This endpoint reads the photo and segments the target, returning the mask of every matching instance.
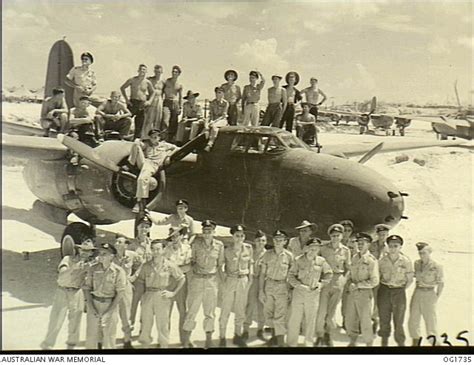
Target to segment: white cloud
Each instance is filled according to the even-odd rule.
[[[274,70],[285,70],[289,68],[289,64],[282,56],[277,53],[277,41],[274,37],[266,40],[261,40],[257,39],[249,43],[242,43],[235,53],[235,55],[239,57],[243,63],[250,67],[254,67],[263,71],[269,69]]]
[[[402,32],[417,33],[422,34],[426,33],[426,29],[413,23],[412,21],[412,17],[408,15],[395,15],[389,15],[378,18],[376,22],[375,21],[375,26],[380,29],[389,31],[394,32]]]
[[[450,51],[449,43],[446,39],[440,38],[435,38],[428,46],[428,50],[430,53],[437,54],[448,54]]]
[[[457,39],[457,43],[466,47],[470,48],[474,48],[474,37],[461,37]]]

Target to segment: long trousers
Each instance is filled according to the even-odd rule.
[[[179,333],[181,344],[184,339],[183,332],[183,328],[186,316],[187,310],[188,285],[188,274],[186,274],[186,280],[184,284],[172,300],[173,302],[170,308],[170,319],[171,315],[174,301],[175,302],[179,315]]]
[[[238,119],[238,111],[237,104],[235,103],[229,103],[228,112],[228,124],[231,125],[237,125]]]
[[[102,132],[106,130],[112,130],[118,132],[122,138],[128,135],[131,126],[132,120],[130,117],[125,117],[115,121],[109,119],[99,115],[97,115],[96,120],[100,128],[99,131]]]
[[[268,105],[263,118],[262,125],[266,126],[279,127],[280,125],[281,120],[283,112],[281,103],[273,103]]]
[[[178,100],[166,99],[163,102],[163,121],[162,125],[164,125],[167,130],[167,136],[166,140],[169,142],[173,142],[173,141],[176,136],[177,131],[178,127],[179,105]]]
[[[334,319],[336,311],[337,305],[341,300],[343,288],[338,286],[328,285],[321,290],[319,308],[316,323],[316,328],[315,332],[317,337],[323,337],[324,333],[329,333],[336,328],[335,319]]]
[[[437,337],[437,317],[436,312],[437,296],[434,288],[416,288],[411,299],[410,306],[410,311],[408,323],[409,334],[413,339],[417,339],[421,337],[420,327],[421,317],[423,317],[425,324],[427,337],[432,335]]]
[[[259,290],[259,282],[258,277],[255,277],[251,284],[248,292],[248,296],[246,310],[246,318],[244,322],[244,330],[248,331],[254,319],[257,321],[257,327],[259,330],[263,329],[264,325],[263,305],[258,298]]]
[[[240,336],[242,334],[242,330],[245,319],[245,314],[247,302],[249,286],[248,285],[248,276],[240,277],[232,277],[228,276],[223,284],[222,291],[222,299],[221,312],[219,321],[220,337],[225,338],[227,326],[230,314],[234,307],[235,318],[234,321],[234,333]]]
[[[280,128],[281,128],[285,127],[287,131],[292,132],[293,128],[293,124],[295,115],[295,108],[294,104],[288,104],[284,112],[283,113],[280,123]]]
[[[42,344],[43,347],[54,347],[59,333],[63,325],[67,314],[68,320],[68,334],[67,345],[77,345],[79,341],[80,328],[83,309],[83,294],[81,289],[66,289],[59,286],[56,291],[51,310],[49,320],[47,333],[45,339]]]
[[[309,111],[310,113],[311,114],[315,116],[315,120],[317,121],[318,115],[318,107],[316,105],[314,105],[312,106],[311,107]]]
[[[267,326],[274,329],[276,336],[286,334],[288,305],[288,286],[286,281],[275,281],[267,278],[265,281],[265,291],[264,315]]]
[[[131,341],[131,330],[130,319],[131,307],[133,295],[133,289],[131,283],[127,283],[126,287],[118,306],[119,316],[121,321],[122,329],[124,336],[124,342],[128,342]]]
[[[217,279],[215,275],[210,277],[201,277],[197,274],[193,274],[188,283],[188,310],[183,327],[184,331],[192,331],[196,326],[196,322],[195,320],[202,303],[204,314],[203,328],[205,332],[214,332],[215,328],[215,312],[217,304]]]
[[[137,182],[136,197],[139,199],[148,198],[149,194],[150,178],[157,172],[164,162],[167,154],[163,153],[160,159],[153,159],[155,160],[146,159],[144,155],[143,150],[134,144],[133,143],[131,150],[129,160],[131,164],[136,164],[140,169],[140,173],[138,177]]]
[[[98,349],[98,343],[101,342],[103,349],[111,349],[115,348],[117,324],[118,320],[118,305],[115,309],[104,314],[105,311],[110,307],[112,300],[103,302],[104,301],[98,301],[93,298],[92,301],[99,314],[96,315],[89,306],[87,313],[86,347],[86,349]]]
[[[138,308],[138,306],[142,299],[144,292],[144,287],[141,285],[134,285],[132,299],[131,310],[130,317],[130,321],[131,325],[135,324],[136,315]]]
[[[345,315],[345,324],[348,336],[356,338],[359,334],[359,328],[365,343],[373,343],[373,334],[371,317],[373,293],[371,289],[357,289],[349,292],[347,299]]]
[[[145,101],[136,99],[130,99],[130,110],[132,114],[133,117],[134,115],[134,138],[140,138],[142,134],[142,130],[144,122],[145,114]]]
[[[291,313],[289,318],[287,340],[288,346],[295,347],[298,345],[298,339],[302,325],[303,325],[303,331],[305,338],[305,342],[312,344],[315,332],[316,320],[319,306],[320,296],[320,290],[306,290],[298,287],[293,289],[291,307]]]
[[[170,321],[169,315],[173,299],[161,297],[161,291],[145,291],[145,292],[142,298],[142,305],[141,322],[142,320],[141,332],[138,340],[145,347],[149,347],[152,342],[151,332],[155,321],[158,334],[158,342],[161,348],[168,348],[169,343]]]
[[[393,318],[395,342],[400,345],[404,345],[405,341],[405,333],[403,327],[406,309],[406,293],[405,288],[390,288],[384,284],[380,284],[378,292],[378,306],[380,321],[380,325],[379,336],[388,338],[391,334],[391,323]]]
[[[258,126],[259,124],[260,112],[260,108],[258,103],[249,103],[251,104],[246,104],[244,105],[243,114],[243,120],[242,124],[245,126]]]

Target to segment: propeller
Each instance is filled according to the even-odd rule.
[[[381,142],[378,144],[364,155],[358,162],[362,164],[366,162],[376,155],[382,148],[384,143],[382,142]]]
[[[371,105],[369,115],[373,114],[375,112],[377,104],[377,100],[376,96],[373,96],[372,100],[371,101]]]

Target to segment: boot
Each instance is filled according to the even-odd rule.
[[[372,322],[372,326],[373,334],[376,335],[377,333],[378,325],[378,321],[377,319],[373,319]]]
[[[404,347],[405,345],[405,341],[396,341],[398,346],[400,347]]]
[[[220,338],[219,341],[219,348],[225,348],[227,347],[226,340],[225,338]]]
[[[241,337],[239,335],[235,334],[234,335],[232,343],[235,345],[239,345],[240,343]]]
[[[285,343],[284,342],[284,335],[277,335],[279,336],[275,336],[276,340],[276,346],[280,348],[283,347],[284,347]]]
[[[212,336],[213,332],[206,332],[206,339],[204,348],[207,349],[211,348],[212,346]]]
[[[314,347],[322,347],[324,342],[322,337],[317,337],[317,338],[314,344]]]
[[[357,338],[356,336],[350,336],[350,341],[348,345],[348,347],[355,347],[357,346],[356,342]]]
[[[247,341],[249,338],[249,332],[246,330],[242,333],[241,338],[243,341]]]
[[[101,350],[102,348],[102,344],[100,341],[98,344],[98,349]]]
[[[268,347],[272,347],[276,345],[275,331],[274,328],[270,328],[271,334],[271,338],[267,341],[267,345]]]
[[[382,337],[381,342],[381,346],[384,347],[388,347],[388,337]]]
[[[257,338],[263,341],[266,341],[264,336],[264,332],[263,329],[259,329],[257,332]]]
[[[333,347],[334,345],[329,333],[325,333],[324,336],[324,343],[329,347]]]
[[[131,341],[125,341],[124,344],[123,348],[126,349],[132,349],[134,348],[131,343]]]
[[[247,347],[247,344],[244,338],[242,337],[244,336],[240,336],[236,335],[238,337],[237,340],[237,346],[243,348]]]
[[[183,343],[182,341],[183,348],[190,348],[190,341],[191,331],[184,331],[183,329]]]
[[[420,342],[419,340],[420,340],[419,338],[415,339],[414,337],[412,340],[412,346],[414,347],[418,347]]]

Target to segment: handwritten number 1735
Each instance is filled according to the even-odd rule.
[[[466,330],[459,332],[457,336],[456,335],[456,340],[460,341],[465,342],[466,346],[469,346],[469,341],[462,335],[469,333],[467,332],[469,331]],[[448,336],[445,332],[440,336],[443,340],[443,342],[439,345],[443,345],[453,346],[451,342],[448,340]],[[436,336],[432,335],[431,335],[426,338],[426,339],[431,342],[431,346],[436,346]],[[418,342],[418,346],[422,346],[421,345],[423,339],[424,338],[420,337]]]

